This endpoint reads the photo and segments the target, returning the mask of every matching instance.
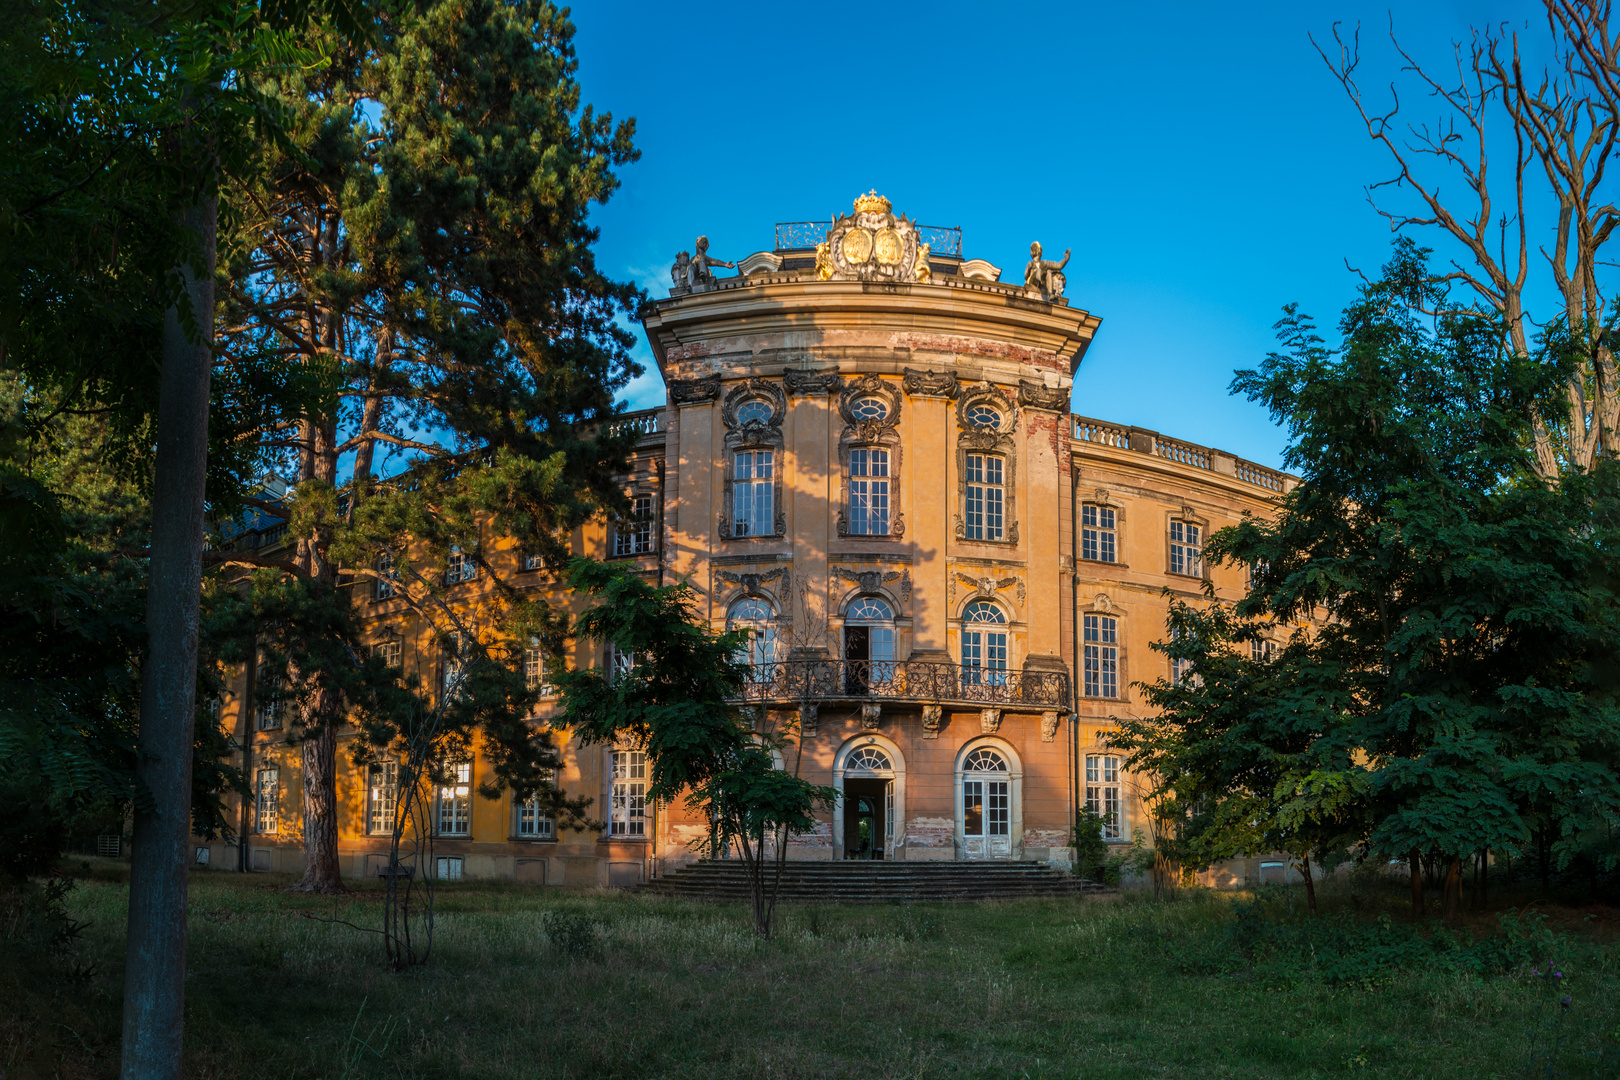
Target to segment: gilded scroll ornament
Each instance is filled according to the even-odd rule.
[[[903,255],[903,244],[899,236],[893,228],[885,228],[878,231],[875,236],[874,245],[877,261],[884,264],[893,265],[901,262]]]
[[[846,232],[842,239],[842,253],[846,262],[852,265],[858,265],[869,261],[873,248],[873,238],[871,233],[863,229],[853,228]]]

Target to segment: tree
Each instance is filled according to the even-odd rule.
[[[1302,475],[1271,521],[1251,520],[1213,536],[1206,550],[1211,560],[1252,567],[1252,590],[1228,612],[1217,607],[1178,615],[1191,632],[1182,643],[1202,683],[1153,689],[1164,717],[1137,725],[1132,763],[1176,775],[1176,796],[1209,793],[1205,819],[1189,816],[1194,831],[1217,848],[1236,839],[1313,851],[1359,843],[1363,852],[1412,859],[1436,853],[1446,865],[1445,910],[1457,911],[1462,861],[1483,849],[1517,852],[1548,813],[1578,803],[1612,819],[1620,804],[1613,758],[1620,736],[1609,658],[1619,644],[1611,535],[1620,471],[1607,461],[1548,485],[1538,474],[1531,449],[1532,407],[1555,392],[1562,373],[1502,348],[1501,326],[1446,304],[1442,284],[1428,275],[1426,253],[1402,239],[1380,281],[1368,284],[1341,319],[1342,346],[1327,348],[1309,320],[1290,307],[1277,327],[1284,349],[1235,379],[1233,387],[1264,403],[1291,434],[1285,461]],[[1251,636],[1272,627],[1292,633],[1285,649],[1264,665],[1231,654]]]
[[[739,705],[748,665],[738,653],[747,644],[742,632],[715,633],[699,622],[690,585],[653,586],[623,568],[577,559],[570,565],[568,581],[576,592],[598,598],[574,623],[576,636],[613,645],[635,660],[629,671],[573,670],[558,677],[564,711],[556,722],[578,732],[585,744],[632,745],[646,752],[648,764],[647,800],[673,801],[681,797],[715,823],[714,844],[737,844],[749,875],[754,928],[763,939],[771,936],[786,836],[814,828],[814,811],[832,806],[838,790],[814,785],[776,765],[771,740],[762,736]],[[767,836],[778,836],[775,874],[768,874]]]
[[[640,303],[635,287],[607,280],[594,266],[588,209],[616,189],[615,167],[634,160],[633,127],[581,106],[570,24],[557,8],[530,0],[446,0],[409,5],[390,18],[381,45],[342,52],[327,70],[283,74],[270,89],[294,119],[292,146],[274,156],[261,181],[231,192],[240,216],[229,243],[226,353],[235,356],[277,355],[306,370],[324,389],[295,412],[261,427],[256,441],[296,482],[293,504],[266,508],[290,519],[296,554],[269,565],[341,604],[355,587],[383,582],[419,616],[459,642],[481,641],[480,632],[446,598],[448,560],[495,581],[503,630],[547,624],[543,607],[496,578],[484,558],[490,531],[504,532],[535,557],[561,560],[567,531],[624,499],[616,476],[632,438],[600,422],[614,415],[613,395],[639,370],[629,359],[630,335],[618,322]],[[336,857],[336,732],[346,705],[324,663],[337,662],[329,651],[290,665],[304,770],[305,889],[340,889]],[[538,775],[549,760],[523,727],[485,728],[517,774]],[[409,479],[387,479],[380,451],[409,455]],[[526,746],[539,756],[519,766]]]
[[[1611,28],[1609,0],[1545,0],[1553,66],[1527,73],[1517,32],[1487,30],[1454,47],[1447,75],[1426,67],[1390,35],[1408,84],[1441,107],[1435,123],[1401,124],[1399,96],[1386,109],[1368,103],[1358,81],[1359,29],[1347,40],[1335,24],[1333,53],[1317,49],[1347,93],[1372,139],[1388,150],[1395,175],[1369,189],[1369,199],[1386,187],[1417,196],[1418,210],[1376,207],[1396,232],[1429,227],[1461,245],[1463,256],[1442,276],[1473,291],[1476,311],[1502,334],[1502,342],[1516,357],[1538,356],[1561,370],[1561,391],[1555,398],[1532,403],[1529,419],[1537,473],[1550,480],[1564,467],[1586,469],[1620,449],[1620,380],[1609,335],[1612,323],[1603,251],[1620,218],[1603,182],[1620,138],[1620,27]],[[1545,265],[1560,307],[1534,318],[1527,305],[1533,264]],[[1546,327],[1543,341],[1534,342],[1531,326]]]

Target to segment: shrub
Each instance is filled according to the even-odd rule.
[[[584,913],[559,910],[549,910],[542,913],[540,922],[542,934],[554,950],[569,955],[579,955],[592,951],[597,943],[597,920]]]

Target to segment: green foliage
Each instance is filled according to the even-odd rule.
[[[1078,815],[1079,821],[1073,828],[1073,845],[1075,853],[1073,872],[1084,879],[1102,884],[1116,884],[1107,880],[1107,875],[1110,847],[1102,838],[1104,828],[1107,823],[1104,816],[1087,807],[1082,807]]]
[[[1369,283],[1341,320],[1342,345],[1329,349],[1308,319],[1289,307],[1277,330],[1285,349],[1234,380],[1234,389],[1264,403],[1291,434],[1287,463],[1302,475],[1272,520],[1249,519],[1210,538],[1211,561],[1254,568],[1251,592],[1236,603],[1177,604],[1162,652],[1191,662],[1194,679],[1146,688],[1161,716],[1123,722],[1131,767],[1155,772],[1196,862],[1267,850],[1339,857],[1353,848],[1399,857],[1417,850],[1459,859],[1481,849],[1517,854],[1539,827],[1579,810],[1607,830],[1620,813],[1620,720],[1611,658],[1620,650],[1620,608],[1614,592],[1620,470],[1612,461],[1549,485],[1536,478],[1531,457],[1532,411],[1553,392],[1556,369],[1502,352],[1498,328],[1448,303],[1428,271],[1425,252],[1401,240],[1380,281]],[[1269,661],[1251,658],[1249,644],[1262,636],[1287,639]]]
[[[594,951],[598,944],[598,920],[583,912],[569,910],[553,909],[542,913],[540,919],[541,933],[551,948],[565,955],[581,955]]]

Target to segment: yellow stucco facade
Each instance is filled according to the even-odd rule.
[[[1199,548],[1212,531],[1268,509],[1290,478],[1227,453],[1070,413],[1071,387],[1100,320],[1062,295],[1061,264],[1032,262],[1021,284],[941,243],[923,249],[916,226],[872,198],[833,225],[818,249],[783,247],[743,259],[737,276],[708,277],[678,263],[672,296],[649,307],[644,328],[669,392],[669,405],[625,418],[641,433],[626,487],[644,513],[621,527],[598,522],[572,537],[576,552],[627,562],[656,581],[690,580],[712,625],[755,629],[757,672],[747,695],[776,724],[803,719],[802,775],[845,791],[841,805],[788,851],[794,859],[1023,859],[1066,863],[1075,808],[1088,802],[1115,820],[1111,839],[1127,842],[1142,819],[1129,781],[1106,746],[1113,719],[1147,708],[1136,683],[1170,676],[1169,661],[1150,646],[1164,635],[1167,596],[1198,597],[1208,577],[1221,597],[1236,598],[1246,586],[1242,569],[1204,566]],[[479,797],[484,762],[473,756],[467,805],[434,842],[445,873],[576,887],[635,884],[685,861],[706,826],[682,806],[636,806],[633,751],[581,745],[562,731],[563,789],[593,797],[602,832],[538,835],[508,797]],[[300,869],[298,753],[256,715],[244,672],[221,718],[250,748],[249,780],[274,769],[275,798],[250,809],[244,855],[217,845],[211,863],[288,871]],[[345,875],[373,874],[386,860],[387,838],[372,828],[377,785],[340,751],[340,857]],[[415,623],[399,600],[363,600],[378,641],[399,640],[399,663],[432,685],[441,655],[428,627]],[[491,533],[485,560],[508,581],[567,605],[570,598]],[[450,587],[451,603],[476,607],[490,585],[477,578]],[[563,662],[585,666],[612,663],[599,647],[579,641]]]

